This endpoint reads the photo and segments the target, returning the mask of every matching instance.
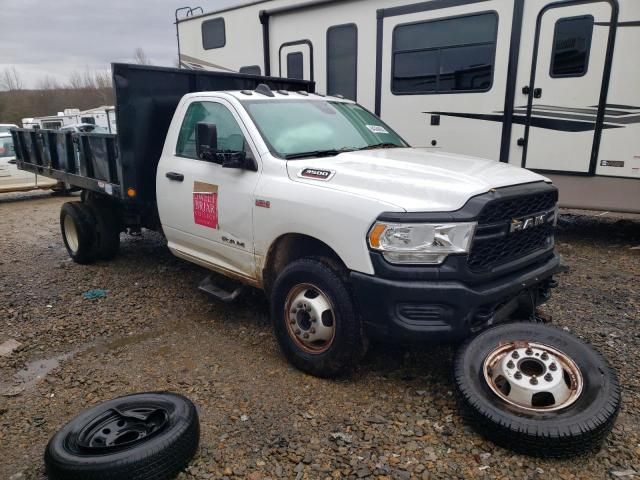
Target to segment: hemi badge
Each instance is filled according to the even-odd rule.
[[[260,199],[256,199],[255,204],[256,207],[269,208],[271,207],[270,201]]]
[[[333,171],[321,169],[305,168],[298,175],[299,177],[306,178],[323,181],[329,181],[336,173]]]

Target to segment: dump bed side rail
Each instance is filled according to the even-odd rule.
[[[15,147],[16,161],[18,168],[55,179],[81,188],[106,194],[119,198],[124,198],[121,186],[122,172],[116,135],[107,134],[63,132],[50,130],[19,128],[11,131]]]

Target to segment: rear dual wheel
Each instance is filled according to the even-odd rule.
[[[546,325],[515,323],[491,328],[469,341],[457,353],[454,366],[455,384],[464,418],[479,433],[499,445],[526,455],[542,457],[569,457],[597,450],[613,426],[620,406],[620,389],[616,375],[596,351],[567,332]]]
[[[67,202],[62,207],[60,215],[60,223],[63,240],[68,253],[74,262],[81,264],[87,264],[92,262],[95,258],[94,251],[94,247],[96,240],[95,220],[92,211],[84,204],[80,202]]]
[[[107,203],[95,203],[89,204],[81,202],[67,202],[62,207],[60,215],[60,223],[63,240],[69,256],[78,264],[87,264],[99,259],[109,260],[116,256],[119,249],[120,235],[120,223],[118,214]]]

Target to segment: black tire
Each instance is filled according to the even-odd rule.
[[[88,203],[96,221],[96,241],[94,246],[96,258],[104,260],[111,260],[118,254],[120,243],[121,224],[118,213],[110,204],[102,202],[98,203]]]
[[[68,202],[62,205],[60,216],[60,224],[63,240],[68,253],[75,263],[86,264],[93,262],[95,259],[94,247],[96,239],[96,233],[95,220],[92,212],[87,205],[80,202]],[[73,222],[69,225],[67,222]]]
[[[467,423],[481,435],[501,446],[529,456],[563,458],[597,451],[613,426],[619,410],[621,398],[619,384],[615,373],[594,349],[567,332],[550,326],[530,323],[515,323],[502,325],[489,329],[464,344],[457,352],[454,367],[454,381],[463,416]],[[483,366],[488,355],[498,347],[511,341],[535,342],[558,350],[571,359],[580,371],[583,381],[583,390],[574,402],[557,411],[524,411],[509,404],[492,390],[484,377]]]
[[[330,378],[348,374],[358,364],[365,352],[366,346],[361,320],[351,295],[346,275],[327,260],[315,258],[304,258],[291,263],[278,275],[271,292],[271,315],[277,340],[283,353],[290,363],[300,370],[318,377]],[[298,286],[309,283],[321,290],[329,300],[333,307],[334,336],[327,349],[319,353],[305,351],[292,336],[287,325],[288,318],[284,311],[289,293]]]
[[[197,451],[199,440],[199,422],[196,409],[192,402],[183,396],[171,393],[140,393],[111,400],[86,410],[67,424],[52,437],[47,446],[44,457],[48,478],[54,480],[161,480],[173,478],[186,467]],[[154,409],[163,412],[152,416],[156,425],[160,424],[162,418],[167,419],[162,427],[147,436],[125,445],[117,443],[119,438],[125,440],[129,437],[113,435],[110,440],[98,442],[98,438],[86,434],[95,430],[96,418],[120,418],[110,408],[126,413],[137,410],[139,414],[146,416]],[[126,424],[122,428],[127,432],[135,431],[135,427]],[[97,428],[98,432],[105,431],[101,425],[106,425],[104,420]],[[106,443],[116,443],[107,448],[101,447]],[[83,446],[89,440],[91,448]]]

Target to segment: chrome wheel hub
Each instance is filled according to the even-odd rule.
[[[561,351],[545,345],[521,341],[503,344],[492,351],[485,360],[483,367],[484,378],[491,390],[498,396],[511,405],[521,410],[541,412],[556,411],[567,407],[575,402],[582,392],[583,386],[582,374],[573,360]]]
[[[285,306],[285,318],[289,335],[302,349],[310,353],[322,353],[330,347],[335,335],[335,323],[333,307],[328,297],[318,288],[310,284],[302,284],[294,287],[288,294]]]

